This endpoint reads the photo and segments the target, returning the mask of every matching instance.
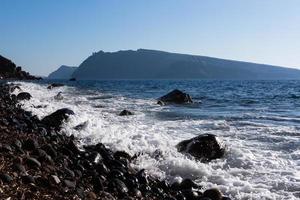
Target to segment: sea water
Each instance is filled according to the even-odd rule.
[[[123,150],[133,155],[140,155],[133,164],[134,167],[147,169],[151,175],[172,182],[190,178],[203,186],[203,190],[208,188],[217,187],[225,194],[233,199],[300,199],[300,81],[207,81],[201,80],[177,81],[159,80],[161,81],[141,80],[79,81],[73,82],[59,81],[66,86],[50,89],[46,89],[50,81],[45,80],[37,83],[27,82],[19,82],[23,91],[31,93],[33,99],[21,102],[23,108],[29,111],[41,118],[61,108],[71,108],[76,114],[69,119],[63,126],[63,132],[74,135],[80,138],[81,144],[94,144],[100,142],[115,150]],[[227,152],[224,158],[215,160],[208,163],[202,163],[187,155],[177,152],[176,143],[206,133],[214,134],[227,145]],[[171,105],[161,106],[156,103],[158,98],[174,89],[179,89],[190,94],[195,103],[187,105]],[[134,112],[134,116],[117,116],[124,108]],[[88,125],[82,130],[78,131],[73,128],[82,122]],[[54,96],[61,91],[64,100],[55,100]]]

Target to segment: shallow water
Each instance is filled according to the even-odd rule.
[[[90,144],[100,142],[104,143],[115,150],[124,150],[132,154],[143,153],[134,165],[139,168],[146,168],[152,175],[172,181],[188,177],[198,182],[206,188],[218,187],[226,194],[234,199],[300,199],[300,81],[294,81],[131,81],[87,81],[65,82],[67,86],[47,90],[47,80],[39,83],[20,82],[22,90],[31,93],[33,97],[30,101],[22,102],[24,108],[31,111],[41,118],[58,109],[66,107],[71,109],[76,113],[64,126],[63,130],[80,137],[83,144]],[[204,133],[211,133],[216,135],[228,145],[228,152],[224,158],[207,163],[201,163],[188,156],[178,153],[175,147],[176,143]],[[158,106],[155,99],[176,88],[185,91],[193,97],[195,103],[190,105],[179,105]],[[119,117],[118,113],[124,109],[128,109],[134,112],[133,116]],[[87,121],[88,125],[84,130],[76,131],[72,127]],[[54,96],[61,91],[65,99],[59,101],[55,100]],[[39,105],[45,105],[47,108],[34,108]]]

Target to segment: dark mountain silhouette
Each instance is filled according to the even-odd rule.
[[[63,65],[61,66],[55,71],[49,74],[48,77],[50,79],[70,79],[73,73],[77,68],[77,67]]]
[[[29,73],[22,70],[22,67],[18,66],[10,60],[0,55],[0,79],[9,79],[28,80],[32,80],[41,79],[41,78],[30,75]]]
[[[152,50],[140,49],[136,51],[130,50],[114,52],[106,52],[100,51],[92,55],[85,60],[71,76],[77,79],[153,79],[249,79],[265,79],[300,79],[300,70],[275,66],[230,60],[201,56],[189,55]]]

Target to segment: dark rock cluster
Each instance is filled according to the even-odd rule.
[[[211,189],[201,192],[201,186],[189,179],[185,179],[180,183],[176,182],[170,185],[168,182],[151,177],[144,169],[140,170],[132,168],[130,164],[134,157],[123,151],[118,151],[114,152],[101,143],[80,147],[76,138],[57,131],[64,120],[68,119],[68,116],[75,113],[68,109],[61,109],[47,116],[40,120],[29,112],[23,110],[18,104],[18,99],[11,96],[10,91],[13,85],[2,84],[0,87],[0,199],[101,199],[105,200],[122,199],[155,199],[178,200],[223,200],[228,199],[217,189]]]
[[[31,75],[27,72],[23,71],[21,67],[19,65],[18,67],[10,60],[0,55],[0,80],[3,79],[9,79],[28,80],[35,80],[42,79],[37,77]]]

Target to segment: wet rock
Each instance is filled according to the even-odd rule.
[[[158,99],[158,104],[163,105],[167,103],[183,104],[184,103],[191,103],[193,102],[189,94],[183,92],[177,89],[176,89]]]
[[[120,195],[122,196],[126,194],[127,192],[128,194],[128,189],[124,182],[118,179],[114,179],[110,182],[109,183],[108,187],[114,192],[116,192]]]
[[[62,92],[59,92],[55,97],[54,95],[54,99],[59,101],[62,100],[63,100],[64,96],[63,98]]]
[[[190,189],[186,189],[188,190],[183,190],[182,193],[184,197],[188,200],[197,200],[199,196],[197,192]]]
[[[76,81],[76,78],[70,78],[69,81]]]
[[[181,190],[188,189],[196,188],[200,188],[195,182],[190,179],[184,179],[180,184],[180,188]]]
[[[122,151],[117,151],[114,153],[114,157],[117,159],[125,158],[126,159],[131,160],[132,156],[127,153],[128,152]]]
[[[56,158],[57,157],[57,153],[55,149],[53,148],[51,144],[49,144],[44,146],[43,145],[43,150],[45,150],[47,154],[51,156],[52,158]]]
[[[222,196],[223,196],[220,190],[216,189],[217,188],[214,188],[206,190],[203,194],[204,197],[207,197],[211,199],[212,200],[222,200]]]
[[[13,144],[15,147],[21,149],[22,147],[22,142],[20,140],[16,139]]]
[[[59,177],[55,175],[51,175],[49,179],[50,179],[50,182],[56,185],[57,185],[61,182],[59,178],[57,178]]]
[[[119,116],[125,116],[134,115],[134,113],[130,111],[125,109],[126,110],[121,111],[119,114]]]
[[[61,109],[60,109],[49,115],[45,117],[41,120],[42,123],[50,127],[59,128],[64,120],[67,120],[69,115],[74,115],[74,112],[72,110],[65,108]]]
[[[3,183],[10,183],[13,179],[11,176],[5,173],[1,174],[0,175],[0,179],[1,179]]]
[[[79,131],[85,129],[88,125],[89,124],[88,121],[86,121],[74,127],[75,130]]]
[[[98,196],[99,196],[99,199],[104,200],[115,200],[117,199],[113,197],[110,193],[106,192],[100,192]]]
[[[41,186],[42,187],[47,188],[51,185],[50,184],[47,178],[45,177],[38,176],[40,177],[36,177],[35,182],[36,180],[37,185]]]
[[[18,163],[16,163],[13,165],[13,169],[18,172],[25,173],[26,173],[26,169],[25,168],[22,164]]]
[[[125,180],[123,172],[121,172],[121,171],[117,169],[112,169],[114,170],[111,170],[109,174],[109,178],[114,179],[116,178],[121,180]]]
[[[137,198],[141,198],[142,196],[142,194],[140,190],[136,188],[133,188],[133,190],[131,192],[132,195]]]
[[[148,175],[146,171],[146,170],[143,169],[141,170],[137,173],[137,177],[139,181],[140,184],[147,185],[149,184]]]
[[[69,188],[75,188],[76,186],[76,182],[75,181],[65,180],[64,181],[65,186],[67,186]]]
[[[98,192],[102,191],[103,189],[103,185],[102,180],[98,177],[94,177],[92,183],[95,191]]]
[[[89,192],[87,195],[87,199],[89,200],[93,200],[97,199],[97,195],[93,192]]]
[[[26,92],[22,92],[17,95],[17,100],[20,100],[18,101],[23,100],[30,100],[32,96],[28,93]]]
[[[30,150],[31,151],[36,149],[39,148],[39,144],[38,144],[37,140],[30,138],[28,139],[24,142],[23,148],[26,150]]]
[[[53,83],[51,84],[46,88],[48,89],[52,89],[56,87],[61,87],[65,85],[63,84],[57,83]]]
[[[41,167],[41,163],[36,159],[31,157],[27,157],[29,158],[26,158],[26,164],[31,167],[34,168]]]
[[[139,188],[139,182],[137,178],[133,175],[129,175],[129,177],[128,175],[125,181],[126,185],[130,188]]]
[[[96,170],[101,174],[108,174],[110,170],[109,170],[105,164],[101,162],[102,163],[98,163],[96,166]]]
[[[10,93],[12,93],[16,90],[20,90],[22,89],[18,86],[20,85],[13,85],[11,86],[10,87]]]
[[[80,150],[74,140],[72,140],[66,145],[68,149],[72,151],[73,153],[78,154],[80,153]]]
[[[29,175],[24,175],[26,176],[22,176],[22,182],[26,184],[33,183],[35,183],[35,178],[34,177]]]
[[[225,145],[217,139],[217,137],[211,134],[203,134],[205,135],[200,135],[194,138],[180,142],[176,147],[179,152],[187,153],[202,161],[211,161],[209,160],[220,158],[224,156],[225,152]]]
[[[67,168],[65,168],[65,173],[67,177],[75,178],[73,177],[75,177],[75,173],[71,170]]]
[[[2,144],[1,150],[4,152],[11,152],[12,151],[12,147],[10,145],[6,144],[4,144],[3,146]]]

